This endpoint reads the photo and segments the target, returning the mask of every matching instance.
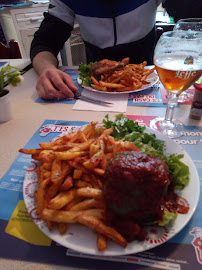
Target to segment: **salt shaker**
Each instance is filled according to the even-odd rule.
[[[198,84],[195,84],[195,92],[192,103],[190,112],[189,116],[191,119],[200,120],[202,116],[202,83]]]

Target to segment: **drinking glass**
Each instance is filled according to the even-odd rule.
[[[150,122],[150,127],[156,129],[160,128],[161,132],[171,138],[176,138],[181,136],[181,131],[184,131],[184,126],[181,122],[177,120],[173,120],[174,110],[178,102],[178,98],[180,94],[191,86],[202,74],[202,32],[176,31],[172,31],[170,32],[166,32],[162,34],[156,46],[154,54],[154,63],[160,80],[163,85],[166,89],[168,93],[168,100],[165,118],[156,118]]]
[[[177,21],[173,30],[176,31],[202,31],[202,18],[186,18]],[[189,101],[189,96],[187,92],[188,91],[184,91],[180,96],[180,102],[185,102]]]
[[[177,21],[175,25],[173,30],[176,31],[180,30],[183,31],[200,31],[198,32],[202,31],[202,18],[185,18],[187,19],[182,19]]]

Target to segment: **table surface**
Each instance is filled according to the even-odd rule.
[[[11,91],[11,97],[13,109],[13,116],[12,120],[0,124],[0,139],[1,143],[0,148],[0,161],[1,163],[0,178],[5,174],[18,154],[18,150],[25,145],[40,126],[45,119],[79,121],[89,121],[96,120],[100,121],[106,114],[106,112],[78,111],[72,110],[73,104],[36,103],[37,94],[35,87],[38,77],[35,71],[32,69],[24,75],[25,80],[22,86]],[[13,269],[36,269],[42,269],[46,270],[55,269],[59,270],[64,269],[77,269],[72,267],[30,263],[31,262],[18,261],[0,258],[0,269],[8,270]],[[135,107],[129,106],[127,110],[126,114],[131,115],[158,116],[165,116],[165,108],[161,107]],[[175,114],[175,118],[182,121],[185,125],[202,126],[202,121],[198,121],[189,119],[190,105],[181,105],[180,108],[176,108]],[[12,65],[22,67],[26,66],[30,60],[28,59],[21,59],[19,60],[9,60]],[[110,118],[112,118],[117,113],[110,113]],[[85,269],[81,267],[78,269]]]

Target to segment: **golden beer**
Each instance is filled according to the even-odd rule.
[[[167,107],[166,111],[165,118],[157,117],[150,122],[150,127],[156,129],[160,128],[161,132],[171,138],[177,138],[181,136],[181,132],[184,131],[184,127],[183,123],[178,120],[173,119],[175,107],[176,107],[178,103],[178,99],[179,95],[193,84],[202,74],[202,32],[190,31],[169,31],[163,33],[157,43],[155,48],[154,57],[154,63],[159,76],[161,82],[168,92],[167,99],[168,97]]]
[[[198,63],[197,62],[195,58],[192,64],[185,64],[184,62],[187,56],[183,56],[169,55],[169,59],[168,57],[163,57],[159,59],[155,62],[156,69],[159,76],[160,80],[169,93],[170,92],[178,94],[187,89],[197,80],[199,79],[202,74],[202,71],[194,62]]]

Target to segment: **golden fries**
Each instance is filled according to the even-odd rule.
[[[94,83],[92,84],[99,85],[99,82],[94,78],[96,77],[91,76],[91,81]]]
[[[78,216],[86,214],[86,215],[90,215],[92,217],[101,218],[103,213],[103,210],[99,209],[91,209],[83,211],[70,211],[56,210],[45,208],[42,212],[41,216],[44,220],[51,221],[58,223],[75,223],[77,222],[76,219]]]
[[[37,193],[37,201],[36,199],[37,203],[36,214],[39,215],[40,215],[43,210],[46,206],[47,202],[44,195],[46,188],[46,187],[50,182],[50,178],[47,179],[40,183]]]
[[[115,141],[111,135],[113,128],[105,129],[104,127],[96,128],[96,122],[92,122],[87,125],[83,131],[73,132],[61,137],[54,142],[39,144],[41,149],[20,149],[19,151],[25,154],[30,154],[38,160],[40,166],[37,170],[38,188],[34,195],[36,202],[36,213],[47,222],[47,227],[51,230],[56,223],[60,233],[64,234],[68,229],[67,223],[79,223],[91,228],[97,232],[97,244],[98,250],[102,251],[107,248],[107,238],[111,239],[123,247],[125,247],[127,243],[123,236],[118,233],[115,229],[105,224],[105,207],[102,194],[103,179],[109,160],[115,156],[119,151],[128,151],[139,150],[131,142]]]
[[[74,199],[75,195],[75,189],[72,189],[66,192],[62,192],[60,193],[55,197],[49,201],[48,208],[55,209],[60,209],[66,205],[68,203]]]
[[[101,209],[105,208],[104,207],[104,206],[103,202],[100,201],[93,198],[94,199],[87,199],[78,203],[73,206],[72,206],[70,210],[75,211],[85,210],[90,208],[95,207]]]
[[[100,233],[97,233],[97,246],[99,251],[104,251],[107,247],[107,237]]]
[[[65,234],[67,230],[67,224],[65,223],[58,223],[58,227],[60,234]]]
[[[115,88],[115,89],[124,87],[124,85],[119,84],[115,83],[111,83],[100,81],[100,85],[108,88]]]
[[[96,80],[94,76],[91,76],[92,85],[91,83],[92,88],[99,91],[110,92],[123,92],[135,90],[141,88],[144,84],[148,84],[151,82],[147,81],[147,77],[155,70],[155,67],[151,69],[147,69],[144,67],[148,64],[145,60],[143,63],[139,64],[129,64],[125,66],[123,70],[115,71],[111,74],[109,74],[101,75],[101,79],[100,80]]]
[[[123,247],[126,247],[127,243],[125,239],[113,228],[106,225],[100,220],[97,217],[88,215],[89,214],[83,214],[75,217],[76,221],[82,224],[87,226],[101,234],[105,235]]]
[[[99,189],[92,188],[86,187],[85,188],[81,188],[77,189],[76,194],[76,196],[86,197],[90,198],[94,198],[101,199],[102,197],[102,191]]]

